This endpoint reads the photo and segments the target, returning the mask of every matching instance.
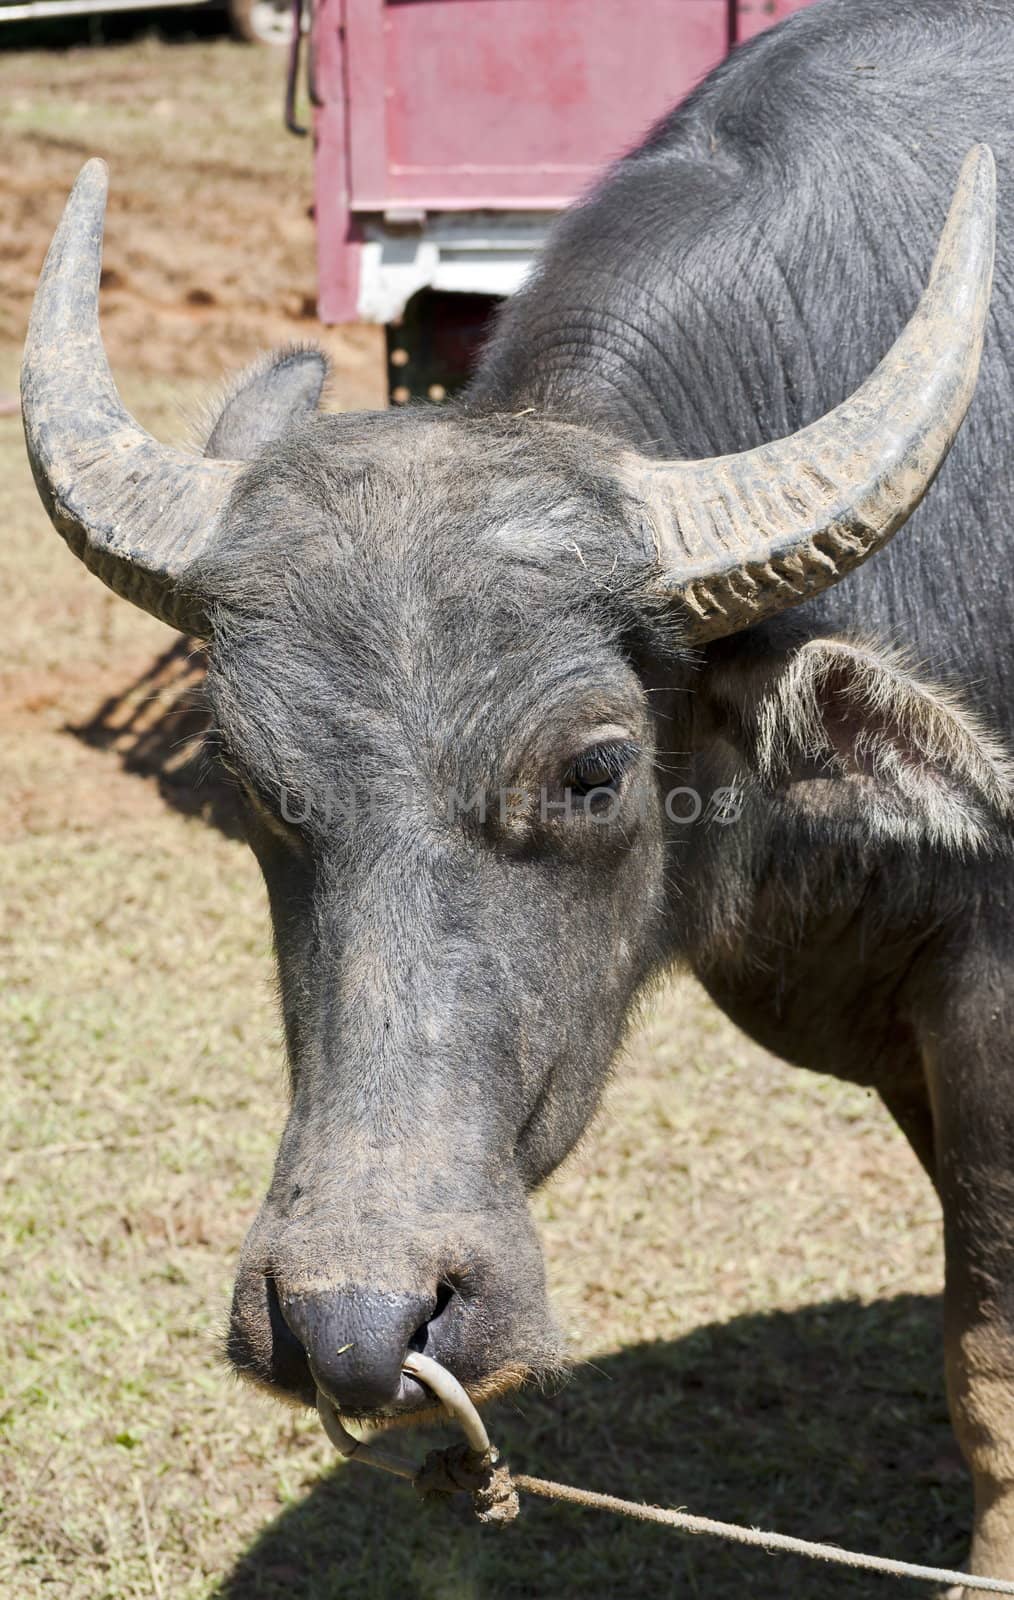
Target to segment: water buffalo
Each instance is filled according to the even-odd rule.
[[[318,1386],[346,1413],[383,1416],[425,1404],[402,1359],[425,1347],[483,1397],[559,1360],[527,1194],[559,1163],[590,1119],[636,995],[664,964],[688,963],[729,1016],[781,1057],[875,1087],[906,1132],[938,1189],[946,1223],[946,1365],[954,1424],[975,1479],[974,1570],[1014,1575],[1014,864],[1012,858],[1014,383],[1014,36],[1008,0],[825,0],[735,54],[558,224],[533,280],[505,309],[469,389],[457,404],[388,414],[318,415],[324,358],[290,349],[238,379],[199,458],[160,446],[120,403],[99,342],[96,299],[106,179],[95,162],[79,178],[43,270],[26,348],[22,389],[28,450],[46,510],[76,555],[120,595],[213,642],[209,688],[223,758],[246,794],[249,839],[268,881],[293,1090],[272,1184],[242,1252],[228,1343],[235,1368],[274,1391],[310,1403]],[[992,304],[994,173],[1000,167],[1002,224]],[[694,826],[674,791],[704,797]]]

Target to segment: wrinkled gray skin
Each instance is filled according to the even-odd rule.
[[[217,602],[210,687],[223,753],[248,795],[249,835],[270,889],[294,1087],[271,1189],[243,1251],[228,1347],[236,1368],[280,1393],[311,1401],[316,1380],[347,1410],[376,1412],[423,1401],[399,1364],[410,1340],[485,1393],[558,1359],[526,1195],[567,1153],[591,1116],[637,994],[666,963],[688,962],[735,1021],[784,1058],[877,1087],[939,1187],[946,1222],[948,1374],[955,1425],[976,1479],[975,1569],[1014,1574],[1014,1146],[1009,816],[1014,564],[1010,558],[1014,217],[1013,29],[1007,0],[827,0],[738,52],[558,227],[534,283],[507,307],[464,404],[440,412],[308,417],[317,388],[254,373],[224,407],[210,449],[251,461],[203,575]],[[737,451],[805,425],[855,389],[875,364],[917,301],[961,157],[980,138],[997,153],[1000,227],[992,316],[980,385],[965,427],[930,496],[888,550],[816,601],[696,653],[684,648],[611,467],[623,443],[662,457]],[[612,819],[556,812],[446,818],[447,797],[517,787],[558,800],[582,773],[602,773],[601,745],[617,750]],[[738,794],[726,817],[683,826],[666,817],[664,793],[677,785]],[[370,814],[326,818],[326,794],[373,794]]]

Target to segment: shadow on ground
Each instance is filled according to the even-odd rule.
[[[207,662],[204,647],[197,641],[181,636],[129,685],[101,703],[84,723],[68,725],[67,730],[92,748],[113,752],[128,773],[154,780],[165,803],[185,815],[198,816],[230,837],[241,835],[239,791],[218,764],[206,735],[211,721],[204,691]]]
[[[680,1341],[634,1347],[581,1368],[557,1397],[520,1397],[490,1413],[491,1433],[516,1469],[730,1520],[932,1564],[956,1565],[964,1558],[970,1489],[949,1430],[942,1384],[938,1300],[907,1295],[867,1306],[843,1301],[704,1327]],[[933,1588],[756,1552],[526,1498],[519,1522],[501,1532],[469,1522],[463,1508],[421,1504],[404,1483],[352,1465],[340,1467],[268,1527],[215,1592],[224,1600],[485,1600],[697,1597],[719,1600],[884,1596],[933,1595]]]

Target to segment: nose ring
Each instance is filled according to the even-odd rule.
[[[414,1352],[407,1355],[401,1368],[434,1395],[450,1419],[458,1423],[465,1435],[465,1444],[431,1454],[421,1468],[407,1458],[377,1446],[369,1436],[360,1440],[345,1428],[331,1401],[318,1389],[317,1410],[328,1438],[343,1457],[356,1460],[413,1481],[423,1494],[444,1494],[462,1490],[471,1493],[476,1513],[482,1521],[502,1523],[514,1520],[518,1511],[517,1494],[505,1465],[497,1465],[498,1454],[470,1397],[457,1379],[433,1359]]]

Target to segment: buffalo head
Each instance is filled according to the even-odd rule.
[[[981,149],[966,163],[925,296],[881,366],[842,406],[796,435],[738,455],[703,461],[652,460],[570,418],[492,413],[468,405],[376,415],[318,415],[323,358],[294,349],[254,368],[233,387],[201,456],[163,448],[122,408],[100,345],[96,306],[106,177],[90,162],[77,183],[43,269],[24,358],[23,397],[29,455],[46,510],[73,551],[112,588],[170,623],[211,639],[210,694],[220,752],[246,797],[248,835],[270,893],[291,1075],[291,1106],[270,1188],[243,1249],[228,1346],[237,1369],[279,1393],[311,1403],[318,1387],[347,1413],[375,1414],[419,1407],[425,1397],[401,1367],[410,1348],[436,1356],[480,1397],[558,1360],[527,1194],[564,1159],[591,1117],[638,992],[671,954],[678,874],[680,751],[666,725],[666,708],[700,647],[815,595],[881,548],[923,497],[955,436],[974,387],[989,290],[992,250],[992,163]],[[702,799],[719,822],[728,794]]]

